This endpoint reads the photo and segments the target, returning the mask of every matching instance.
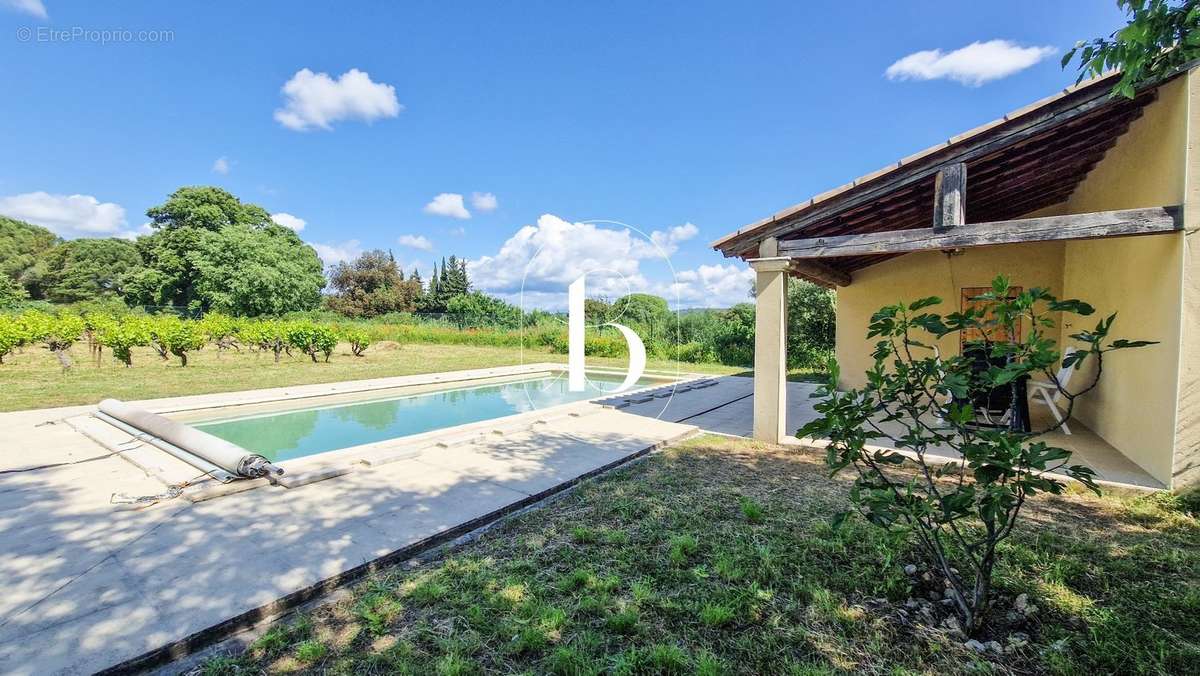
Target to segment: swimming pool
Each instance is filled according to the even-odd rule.
[[[564,375],[454,389],[391,398],[194,423],[193,427],[262,455],[275,462],[506,416],[597,397],[612,391],[623,381],[621,377],[589,374],[587,390],[569,393]],[[656,380],[644,379],[637,386],[653,384]]]

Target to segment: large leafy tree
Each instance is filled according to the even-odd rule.
[[[220,187],[183,187],[172,194],[165,203],[146,211],[156,232],[138,240],[138,248],[146,267],[129,279],[129,300],[135,304],[183,306],[195,310],[213,309],[235,314],[254,315],[316,308],[325,282],[319,257],[292,231],[274,223],[265,208],[242,202]]]
[[[313,249],[302,242],[292,230],[273,224],[260,228],[233,224],[214,232],[208,231],[201,233],[196,251],[189,258],[196,272],[194,285],[195,293],[205,309],[241,316],[275,315],[294,311],[312,309],[320,305],[320,292],[325,284],[322,263]]]
[[[832,291],[803,280],[792,280],[788,287],[787,314],[787,352],[789,367],[822,367],[833,354],[835,334],[835,297]]]
[[[134,243],[126,240],[110,238],[106,239],[77,239],[61,243],[45,252],[33,268],[43,296],[52,302],[69,303],[122,295],[124,280],[141,268],[141,258]]]
[[[353,261],[337,263],[330,271],[330,283],[336,294],[326,300],[328,306],[335,311],[354,317],[372,317],[391,312],[411,312],[415,310],[422,292],[421,281],[415,274],[413,279],[406,280],[397,265],[391,253],[383,250],[372,250],[364,253]]]
[[[40,298],[40,289],[34,268],[42,254],[61,242],[56,235],[45,228],[21,221],[0,216],[0,272],[23,286],[36,298]]]
[[[1118,0],[1117,4],[1129,14],[1129,23],[1106,38],[1078,42],[1062,59],[1063,68],[1078,58],[1079,79],[1100,75],[1111,70],[1121,70],[1121,76],[1113,88],[1113,94],[1132,98],[1139,84],[1167,74],[1200,57],[1200,0],[1186,0],[1179,2],[1164,0]]]
[[[0,310],[12,309],[29,297],[24,288],[7,275],[0,274]]]
[[[160,230],[175,230],[189,228],[199,230],[218,231],[229,225],[239,225],[261,228],[273,223],[268,212],[260,206],[242,202],[235,196],[220,188],[212,186],[188,186],[177,190],[169,196],[166,202],[147,210],[147,215],[152,221],[151,225]]]

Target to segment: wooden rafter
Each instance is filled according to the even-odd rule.
[[[963,248],[1002,244],[1154,234],[1182,230],[1182,209],[1178,206],[1113,211],[966,224],[944,230],[925,228],[782,241],[778,242],[779,255],[808,260],[826,258],[906,253],[918,251]]]

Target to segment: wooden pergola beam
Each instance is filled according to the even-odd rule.
[[[966,224],[941,231],[931,228],[911,229],[886,232],[778,241],[778,255],[807,260],[825,258],[904,253],[919,251],[964,248],[1014,243],[1082,239],[1164,233],[1183,229],[1182,209],[1178,206],[1171,206]]]
[[[791,262],[791,273],[804,278],[826,288],[832,288],[836,286],[847,286],[851,284],[852,279],[850,274],[818,261],[797,259]]]
[[[870,181],[870,185],[827,200],[820,204],[795,209],[796,215],[778,215],[769,222],[739,231],[717,241],[713,244],[727,255],[741,255],[733,241],[751,236],[759,241],[767,237],[779,237],[817,222],[839,212],[871,204],[887,194],[930,178],[945,166],[947,161],[955,163],[970,163],[1007,148],[1030,140],[1048,130],[1085,116],[1112,103],[1108,88],[1098,87],[1085,93],[1083,100],[1064,100],[1056,101],[1007,125],[997,133],[980,132],[976,136],[948,146],[954,149],[951,157],[941,157],[943,148],[928,152],[937,159],[923,157],[913,160],[910,165]]]
[[[933,228],[935,232],[943,233],[965,223],[965,213],[967,166],[962,162],[948,165],[938,171],[935,178]]]

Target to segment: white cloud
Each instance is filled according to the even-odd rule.
[[[988,82],[1006,77],[1032,66],[1056,51],[1055,47],[1045,46],[1023,47],[1011,41],[995,39],[984,42],[976,42],[951,52],[944,52],[939,49],[921,51],[910,54],[893,63],[886,71],[886,76],[892,80],[917,80],[950,79],[969,86],[979,86]]]
[[[456,237],[460,237],[465,236],[466,232],[465,228],[461,226],[458,226],[447,230],[448,234]]]
[[[675,281],[665,286],[659,294],[674,301],[677,297],[681,307],[728,307],[739,303],[752,301],[750,293],[754,279],[754,272],[751,268],[729,264],[702,265],[695,269],[678,271],[675,276]]]
[[[478,289],[518,302],[523,291],[525,307],[561,308],[565,306],[567,286],[586,273],[588,296],[614,299],[632,292],[659,293],[675,306],[674,288],[670,282],[656,282],[649,279],[643,267],[650,267],[655,276],[670,279],[672,270],[663,256],[672,254],[681,242],[697,234],[695,226],[688,224],[650,233],[647,238],[628,228],[589,223],[572,223],[551,214],[544,214],[536,224],[522,227],[504,243],[496,254],[469,261],[468,268],[472,282]],[[712,299],[699,292],[691,293],[685,304],[711,304]],[[710,287],[717,283],[710,279]]]
[[[272,220],[277,224],[290,229],[296,232],[302,231],[307,224],[306,220],[285,212],[280,212],[271,215]]]
[[[351,261],[361,255],[363,251],[359,240],[349,240],[343,242],[326,244],[324,243],[308,242],[309,246],[313,247],[327,268],[339,262]]]
[[[0,198],[0,214],[46,227],[63,238],[123,236],[126,224],[124,208],[114,203],[103,203],[89,195],[57,195],[39,191]]]
[[[215,160],[211,168],[212,171],[217,174],[226,175],[230,172],[231,166],[231,162],[226,157],[222,156]]]
[[[498,208],[498,199],[494,194],[489,192],[483,193],[477,192],[473,192],[471,198],[472,207],[481,212],[491,212]]]
[[[398,245],[426,251],[432,251],[434,247],[432,242],[427,238],[421,235],[414,235],[406,234],[401,236],[397,239]]]
[[[693,224],[689,222],[671,228],[665,232],[657,231],[651,233],[651,241],[661,250],[660,254],[670,255],[677,251],[680,244],[694,237],[698,234],[698,228]]]
[[[459,219],[469,219],[471,215],[464,205],[463,195],[455,193],[440,193],[434,197],[432,201],[425,205],[423,209],[424,212],[436,215],[451,217]]]
[[[287,128],[298,131],[305,131],[315,128],[330,130],[333,123],[345,120],[358,120],[369,122],[382,118],[395,117],[404,109],[398,100],[393,86],[372,81],[366,72],[352,69],[344,73],[335,80],[326,73],[315,73],[304,67],[281,87],[285,100],[284,106],[274,111],[274,119]]]
[[[40,19],[48,19],[48,14],[42,0],[2,0],[1,4],[14,10],[20,12],[25,13]]]

